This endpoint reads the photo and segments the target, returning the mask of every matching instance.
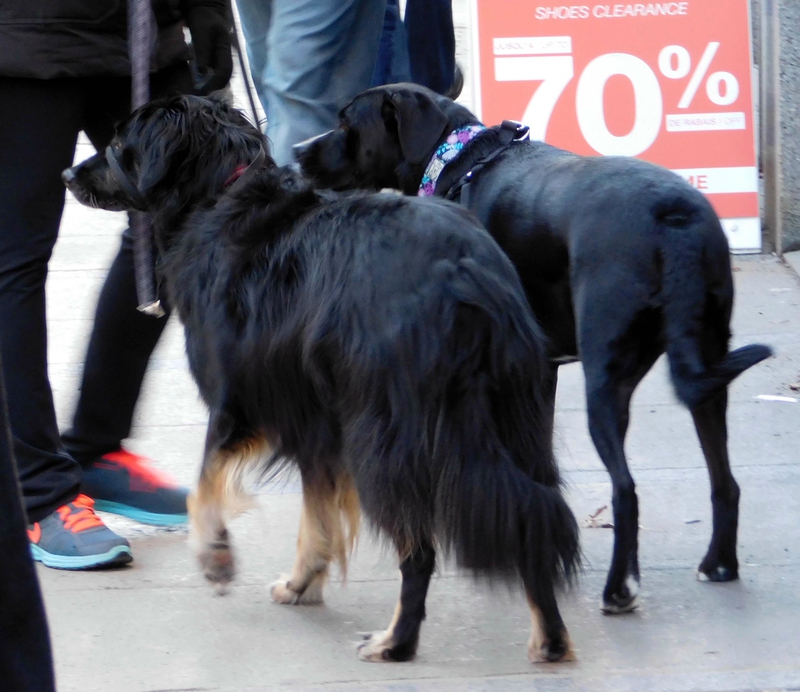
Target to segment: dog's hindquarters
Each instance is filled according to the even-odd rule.
[[[728,247],[719,221],[707,201],[698,207],[680,203],[682,199],[671,207],[657,213],[655,220],[660,238],[659,249],[662,266],[662,297],[666,346],[673,383],[678,397],[691,410],[718,394],[738,375],[772,354],[769,347],[755,344],[728,352],[729,328],[733,299],[733,289]]]
[[[373,660],[403,660],[414,653],[424,612],[424,597],[434,562],[434,543],[452,553],[459,564],[485,576],[522,577],[535,628],[530,641],[532,660],[558,660],[572,655],[568,637],[556,603],[554,587],[573,573],[578,561],[578,532],[575,520],[560,491],[558,473],[553,458],[547,409],[537,389],[543,374],[543,345],[515,276],[508,284],[471,261],[464,261],[448,286],[455,301],[448,319],[441,324],[444,342],[438,357],[446,376],[424,378],[438,383],[411,408],[421,412],[417,427],[401,429],[391,414],[391,406],[376,405],[346,435],[349,445],[345,456],[352,460],[355,480],[367,516],[394,540],[400,554],[403,587],[391,628],[361,648],[361,656]],[[400,388],[413,379],[395,370],[391,386]],[[403,401],[404,397],[395,395],[387,400]]]

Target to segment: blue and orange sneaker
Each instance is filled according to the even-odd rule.
[[[29,526],[28,531],[31,552],[33,559],[53,568],[69,570],[78,570],[116,566],[128,563],[133,559],[130,546],[127,540],[108,529],[93,508],[94,502],[86,495],[79,495],[75,500],[62,506],[44,519]]]
[[[179,486],[171,477],[150,465],[149,460],[121,449],[107,454],[83,467],[83,479],[82,492],[94,499],[96,509],[124,516],[142,523],[157,526],[173,526],[187,523],[188,519],[186,499],[189,491]]]

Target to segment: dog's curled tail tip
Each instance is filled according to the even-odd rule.
[[[680,399],[691,409],[702,404],[715,394],[729,385],[732,380],[751,367],[773,355],[773,349],[769,346],[761,344],[751,344],[731,351],[718,363],[709,368],[704,372],[695,376],[678,376],[674,378],[676,383],[676,390]]]

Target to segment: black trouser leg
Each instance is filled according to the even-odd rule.
[[[130,229],[123,234],[120,250],[113,263],[100,294],[85,362],[80,395],[72,428],[64,433],[63,440],[69,451],[79,462],[84,463],[118,448],[122,440],[129,436],[133,415],[150,357],[167,323],[167,317],[157,318],[138,312],[134,271],[133,246]]]
[[[6,401],[0,367],[0,678],[4,690],[30,690],[38,692],[50,692],[55,690],[49,633],[42,600],[26,534],[26,519],[20,499],[20,488],[17,477],[7,416]]]
[[[441,94],[446,93],[453,84],[455,71],[455,38],[451,0],[408,0],[405,15],[405,26],[408,37],[408,49],[410,70],[412,81],[425,86]]]
[[[61,171],[71,164],[83,110],[81,90],[76,80],[43,80],[0,78],[0,245],[0,341],[8,399],[9,418],[26,510],[30,521],[38,521],[77,495],[80,483],[80,467],[63,450],[58,432],[47,368],[47,341],[45,303],[45,284],[48,263],[57,235],[63,209],[65,190],[60,178]]]

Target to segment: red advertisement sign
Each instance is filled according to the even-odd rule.
[[[557,4],[543,0],[475,0],[477,45],[477,109],[486,124],[495,124],[505,119],[519,119],[531,127],[531,137],[586,155],[625,155],[638,157],[672,169],[706,194],[718,213],[735,252],[759,250],[761,242],[751,76],[750,26],[748,0],[692,0],[614,4]]]

